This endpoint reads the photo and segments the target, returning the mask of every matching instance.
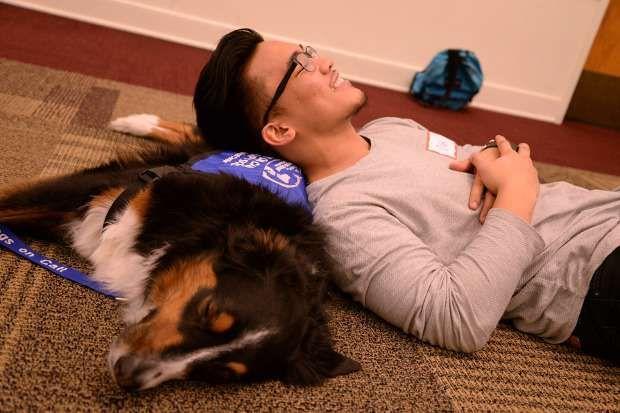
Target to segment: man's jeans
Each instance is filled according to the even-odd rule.
[[[606,258],[593,275],[585,301],[581,310],[577,325],[573,334],[579,338],[582,350],[588,353],[617,361],[620,361],[620,247],[618,247]]]

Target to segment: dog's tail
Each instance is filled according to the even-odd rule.
[[[110,122],[109,127],[113,130],[137,136],[149,138],[159,142],[174,145],[204,143],[204,139],[199,133],[196,127],[185,123],[164,120],[153,114],[136,114],[125,117],[118,118]]]

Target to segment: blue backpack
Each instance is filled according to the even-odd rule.
[[[415,98],[424,104],[436,107],[440,107],[458,110],[466,106],[479,91],[483,81],[483,75],[479,61],[473,52],[461,49],[449,49],[438,53],[424,71],[416,73],[412,81],[411,92]]]

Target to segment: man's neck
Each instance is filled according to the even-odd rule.
[[[346,169],[352,166],[369,153],[369,142],[359,135],[352,125],[350,124],[340,130],[330,132],[329,136],[316,136],[308,143],[304,149],[305,153],[300,157],[299,165],[303,170],[310,183],[314,182]]]

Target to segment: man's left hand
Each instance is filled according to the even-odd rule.
[[[475,174],[474,179],[470,193],[469,202],[469,208],[476,211],[482,202],[482,205],[479,216],[480,223],[483,224],[489,211],[492,207],[495,201],[495,195],[486,189],[475,168],[469,158],[466,160],[454,161],[450,163],[449,168],[456,171],[471,173]],[[500,155],[498,148],[488,148],[480,153],[479,156],[484,157],[488,157],[489,160],[496,160]]]

